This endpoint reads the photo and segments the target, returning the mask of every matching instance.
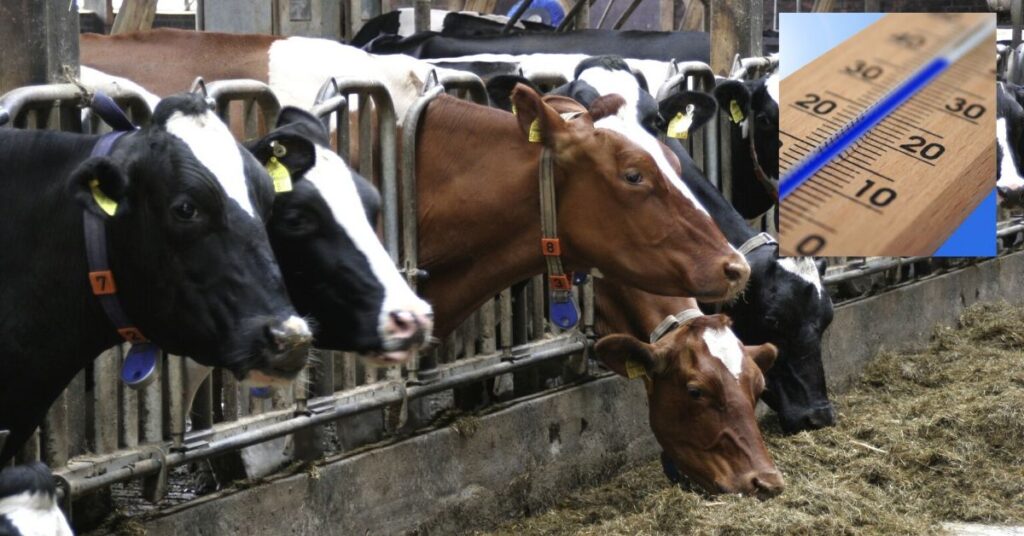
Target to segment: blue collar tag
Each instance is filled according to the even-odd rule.
[[[128,386],[137,390],[145,388],[156,378],[157,364],[159,357],[159,348],[154,344],[146,342],[133,344],[125,357],[121,371],[121,379]]]
[[[270,398],[273,393],[272,389],[269,387],[250,387],[250,396],[256,398],[263,399]]]
[[[560,291],[554,291],[549,296],[549,318],[552,323],[561,329],[566,330],[573,328],[578,324],[580,311],[578,305],[570,292]]]

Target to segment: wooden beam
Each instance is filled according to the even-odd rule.
[[[156,14],[157,4],[157,0],[124,0],[112,26],[111,34],[116,34],[147,30],[151,29]]]
[[[77,77],[79,73],[79,49],[78,45],[79,23],[78,9],[75,3],[62,2],[26,0],[4,0],[0,5],[0,50],[7,51],[0,55],[0,95],[20,86],[50,83],[65,82],[65,69]]]
[[[711,17],[711,66],[716,75],[727,76],[731,69],[734,57],[737,53],[742,57],[763,55],[763,0],[718,0],[710,3]]]
[[[701,0],[689,0],[684,12],[684,15],[680,26],[680,30],[687,31],[706,31],[705,22],[705,16],[706,12],[705,5]]]
[[[826,13],[833,12],[835,7],[835,0],[815,0],[812,12]]]
[[[675,9],[675,0],[659,0],[659,29],[663,31],[671,31],[674,29]]]

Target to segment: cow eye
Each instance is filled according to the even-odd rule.
[[[691,386],[687,386],[687,391],[692,399],[697,400],[702,396],[702,392],[699,388]]]
[[[625,172],[624,178],[628,183],[633,184],[639,184],[643,182],[643,175],[639,172],[635,171]]]
[[[197,209],[190,201],[182,201],[174,205],[172,209],[174,213],[180,220],[187,221],[193,221],[197,219],[199,214]]]

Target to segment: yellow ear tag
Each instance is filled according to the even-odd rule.
[[[98,179],[92,179],[89,183],[90,189],[93,196],[100,209],[109,216],[113,216],[115,214],[118,204],[107,196],[99,187],[99,183]]]
[[[277,157],[271,157],[266,166],[266,168],[273,181],[275,193],[292,192],[292,183],[288,169],[278,161]]]
[[[538,143],[542,141],[541,131],[540,130],[539,119],[535,119],[531,124],[528,137],[528,141],[532,143]]]
[[[694,118],[688,113],[679,112],[669,123],[667,130],[667,135],[672,138],[686,140],[688,137],[688,132]]]
[[[511,106],[511,110],[514,115],[517,115],[517,109],[514,103]]]
[[[627,376],[630,380],[638,378],[647,376],[646,368],[642,365],[634,360],[628,359],[625,364]]]
[[[735,99],[730,102],[730,112],[732,121],[736,124],[739,124],[745,117],[739,105]]]

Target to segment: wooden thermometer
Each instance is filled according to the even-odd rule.
[[[996,177],[994,52],[995,14],[924,13],[920,14],[889,14],[780,82],[781,181],[780,242],[782,255],[853,256],[930,256],[993,189]]]

